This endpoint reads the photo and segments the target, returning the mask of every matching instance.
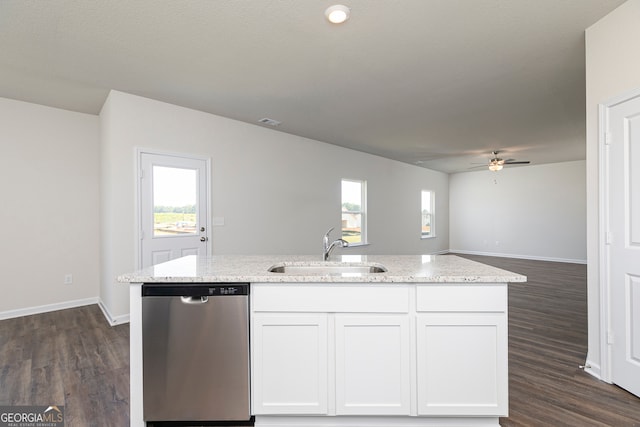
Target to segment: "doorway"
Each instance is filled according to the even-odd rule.
[[[601,303],[602,345],[603,379],[611,382],[640,397],[640,90],[602,106],[600,118],[601,138],[601,225],[601,282],[603,299]]]
[[[209,159],[186,155],[176,155],[142,151],[138,151],[139,200],[138,205],[140,231],[139,264],[143,268],[188,255],[206,255],[210,252],[209,231]]]

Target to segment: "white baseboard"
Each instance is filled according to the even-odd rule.
[[[389,426],[400,427],[488,427],[499,427],[499,417],[420,417],[398,416],[318,416],[288,416],[258,415],[255,419],[255,427],[334,427],[338,426],[361,427],[385,427]]]
[[[587,360],[585,363],[584,371],[600,380],[603,380],[601,374],[601,369],[600,365],[591,361]]]
[[[106,319],[111,326],[113,326],[125,323],[129,323],[130,319],[130,315],[129,314],[117,316],[113,316],[101,299],[100,298],[97,302]]]
[[[101,300],[97,297],[69,301],[58,303],[12,310],[0,312],[0,320],[3,320],[20,317],[39,314],[66,309],[74,308],[88,305],[97,304],[100,308],[108,323],[112,326],[129,322],[129,314],[118,316],[113,316]]]
[[[531,260],[545,261],[558,262],[578,264],[587,264],[587,260],[577,259],[568,259],[562,258],[546,257],[527,255],[496,253],[476,251],[470,251],[454,249],[450,249],[448,253],[457,254],[464,254],[473,255],[488,256],[508,258],[524,259]]]
[[[442,251],[437,251],[429,254],[446,254],[452,252],[449,250],[440,250]]]
[[[79,307],[98,303],[98,297],[92,297],[94,298],[89,298],[69,301],[58,303],[12,310],[0,312],[0,320],[2,320],[31,315],[38,314],[66,309]]]

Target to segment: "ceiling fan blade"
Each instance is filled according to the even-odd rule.
[[[530,161],[516,161],[508,162],[510,161],[505,161],[504,163],[505,165],[522,164],[530,164]]]
[[[476,169],[489,167],[485,164],[483,164],[478,166],[473,166],[466,169]]]

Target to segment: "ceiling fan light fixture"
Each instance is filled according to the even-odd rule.
[[[525,164],[530,164],[530,161],[517,161],[514,159],[505,159],[498,157],[498,151],[494,151],[490,154],[493,156],[489,159],[489,164],[484,164],[490,171],[494,172],[502,170],[506,166]],[[477,166],[468,169],[478,168],[483,166]]]
[[[349,19],[350,13],[350,9],[346,6],[338,4],[339,5],[333,5],[325,10],[325,15],[328,20],[332,23],[336,24],[340,24],[344,22]]]

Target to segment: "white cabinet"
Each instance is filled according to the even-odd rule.
[[[256,414],[327,414],[327,314],[283,313],[279,314],[267,313],[253,315],[253,345],[252,349],[253,369],[252,381],[253,391],[253,407]]]
[[[336,415],[410,415],[410,346],[409,321],[407,315],[353,315],[337,314],[335,318],[336,392]]]
[[[491,286],[465,287],[434,286],[417,289],[417,369],[418,415],[479,415],[506,416],[508,411],[507,322],[506,287]],[[463,299],[461,293],[466,295]]]
[[[340,419],[371,425],[372,416],[386,416],[402,425],[419,424],[419,417],[445,417],[452,425],[460,420],[495,423],[508,412],[507,341],[507,284],[443,284],[423,285],[401,284],[328,285],[327,284],[252,284],[252,393],[254,414],[266,425],[305,425],[313,420],[324,426],[317,416],[331,415],[326,423]]]
[[[409,288],[401,284],[392,286],[362,286],[310,284],[298,285],[291,284],[279,285],[264,284],[252,286],[252,325],[253,409],[255,415],[312,415],[317,414],[340,415],[410,415],[410,371]]]

